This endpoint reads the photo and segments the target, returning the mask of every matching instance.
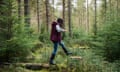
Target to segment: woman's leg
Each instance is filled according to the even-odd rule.
[[[61,41],[60,43],[59,41],[59,44],[67,55],[68,52],[64,44],[65,43]]]
[[[53,54],[55,54],[56,55],[58,47],[58,42],[54,42],[54,49],[52,53]]]
[[[73,54],[70,52],[69,53],[65,46],[64,44],[65,43],[61,41],[60,43],[59,41],[59,44],[62,48],[66,54],[67,55]]]
[[[54,49],[50,58],[50,64],[55,64],[53,61],[57,52],[58,46],[58,42],[53,42],[54,44]]]

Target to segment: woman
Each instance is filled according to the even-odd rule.
[[[58,17],[57,22],[53,22],[52,25],[51,34],[50,38],[54,45],[54,49],[51,55],[49,63],[53,65],[55,65],[55,63],[53,61],[55,57],[58,47],[58,45],[60,45],[66,54],[66,55],[70,55],[71,53],[67,51],[66,47],[65,47],[63,42],[62,41],[61,32],[66,32],[66,30],[61,27],[63,23],[63,19],[59,18]]]

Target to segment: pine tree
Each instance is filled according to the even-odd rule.
[[[15,3],[17,2],[14,0],[3,0],[1,1],[0,2],[0,10],[1,8],[0,15],[0,30],[1,28],[0,33],[0,62],[10,62],[25,61],[26,57],[28,56],[33,45],[32,42],[34,42],[35,39],[32,33],[32,30],[28,29],[29,30],[25,30],[25,25],[21,23],[17,15],[18,11],[17,13],[18,8],[17,10]],[[30,33],[28,36],[28,32]]]
[[[72,29],[71,24],[71,0],[68,0],[68,18],[69,30],[69,36],[71,37],[72,36],[72,32],[71,27]]]

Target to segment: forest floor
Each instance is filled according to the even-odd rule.
[[[69,51],[72,51],[73,55],[71,56],[66,56],[64,52],[63,53],[62,48],[59,48],[58,52],[56,56],[55,61],[58,64],[56,65],[50,65],[48,64],[49,60],[49,57],[52,51],[52,50],[49,46],[47,47],[42,48],[38,50],[34,53],[31,55],[35,58],[28,63],[22,63],[6,65],[1,65],[0,68],[0,72],[120,72],[118,71],[114,71],[112,67],[114,65],[112,65],[106,61],[105,61],[100,57],[94,54],[94,53],[91,49],[86,46],[82,47],[78,45],[73,45],[75,46],[69,47]]]

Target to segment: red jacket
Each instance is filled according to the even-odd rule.
[[[58,23],[57,22],[53,22],[52,25],[51,33],[50,38],[51,41],[56,42],[60,42],[62,40],[61,33],[62,32],[57,32],[56,27],[56,26]]]

